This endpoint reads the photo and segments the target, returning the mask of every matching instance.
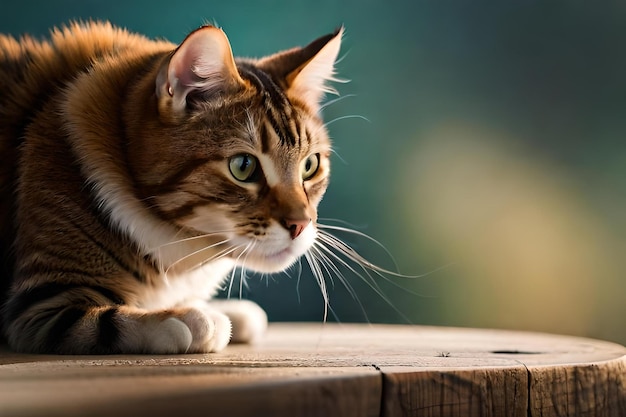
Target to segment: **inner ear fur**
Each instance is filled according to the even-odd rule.
[[[344,28],[340,27],[333,33],[320,37],[304,47],[295,48],[269,56],[258,61],[257,66],[269,74],[283,86],[289,95],[296,97],[312,108],[317,110],[322,99],[326,93],[337,94],[336,90],[327,83],[341,81],[335,77],[335,71],[334,67],[340,49]]]
[[[228,38],[221,29],[211,26],[204,26],[189,34],[160,69],[156,82],[156,93],[159,100],[159,110],[164,111],[170,111],[179,114],[185,110],[190,96],[199,94],[208,99],[217,94],[230,92],[244,87],[245,83],[238,73]]]

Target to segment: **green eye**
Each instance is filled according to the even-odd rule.
[[[258,163],[257,159],[253,156],[248,154],[239,154],[230,158],[229,163],[229,168],[231,173],[236,180],[243,182],[251,182],[255,180],[256,176]]]
[[[317,172],[319,167],[320,157],[319,153],[317,153],[309,156],[303,161],[301,171],[302,180],[306,181],[312,178]]]

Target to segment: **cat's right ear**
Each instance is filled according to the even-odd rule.
[[[295,97],[314,111],[319,111],[321,101],[326,93],[338,94],[336,90],[328,82],[346,82],[335,77],[335,72],[334,68],[341,45],[344,30],[343,26],[338,28],[335,32],[319,38],[302,48],[296,48],[278,53],[262,59],[257,63],[259,67],[270,74],[284,86],[288,95]]]
[[[221,29],[211,26],[203,26],[187,36],[160,70],[156,82],[156,92],[159,103],[159,110],[161,114],[173,113],[178,116],[185,111],[190,97],[200,97],[208,99],[217,94],[231,92],[244,86],[244,82],[238,73],[230,45],[225,33]]]

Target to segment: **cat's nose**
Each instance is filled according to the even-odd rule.
[[[298,237],[311,221],[311,219],[301,220],[303,219],[283,219],[282,224],[290,233],[292,240]]]

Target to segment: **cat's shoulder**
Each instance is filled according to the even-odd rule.
[[[173,48],[173,44],[163,40],[151,39],[144,35],[133,32],[127,29],[113,24],[107,21],[73,21],[66,24],[58,26],[52,29],[47,37],[38,39],[28,34],[17,36],[0,34],[0,58],[7,59],[16,59],[28,55],[30,60],[38,58],[44,58],[53,55],[61,55],[71,59],[74,56],[87,56],[109,54],[117,55],[127,51],[135,51],[139,54]]]
[[[151,39],[145,35],[136,33],[122,27],[116,26],[107,21],[91,21],[87,22],[72,22],[52,31],[50,39],[56,49],[73,49],[79,53],[90,54],[100,54],[108,52],[115,55],[128,51],[133,51],[140,54],[168,49],[172,49],[174,45],[167,41]]]

